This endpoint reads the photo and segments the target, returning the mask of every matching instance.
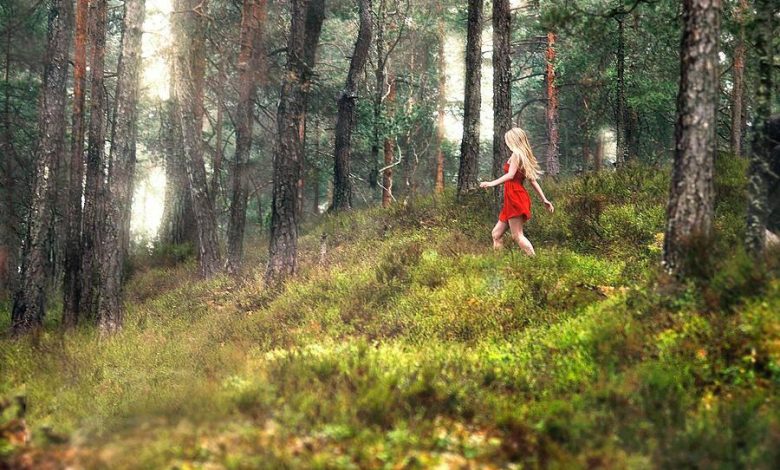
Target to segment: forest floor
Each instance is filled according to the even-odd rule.
[[[532,259],[513,248],[493,253],[489,232],[496,220],[486,191],[456,205],[451,195],[307,221],[300,244],[301,273],[277,296],[262,290],[265,241],[251,243],[247,273],[240,279],[197,280],[194,262],[175,246],[134,258],[124,331],[102,341],[91,328],[60,334],[55,313],[39,337],[20,340],[0,339],[0,402],[6,398],[0,421],[0,467],[173,468],[778,468],[780,459],[780,292],[778,252],[771,253],[766,268],[757,268],[739,249],[744,217],[744,162],[724,158],[718,162],[716,240],[705,249],[709,260],[685,283],[672,282],[659,269],[668,175],[666,168],[642,167],[543,183],[557,210],[551,216],[538,205],[526,229],[539,254]],[[9,314],[1,312],[0,330],[7,331]],[[328,251],[320,256],[322,234]]]

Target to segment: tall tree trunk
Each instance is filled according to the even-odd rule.
[[[319,215],[320,211],[319,207],[320,205],[320,164],[321,166],[320,157],[320,143],[321,135],[319,118],[315,119],[314,140],[314,148],[313,152],[315,156],[314,173],[312,180],[312,211],[314,215]]]
[[[243,242],[246,223],[246,215],[248,200],[248,185],[247,164],[251,151],[254,116],[254,103],[262,61],[261,29],[266,18],[267,0],[244,0],[240,38],[240,48],[238,65],[239,73],[238,83],[239,95],[236,113],[236,147],[232,180],[233,184],[230,208],[230,217],[228,225],[228,250],[227,269],[230,274],[238,273],[243,257]]]
[[[203,153],[202,130],[204,76],[205,72],[204,24],[203,10],[207,5],[207,1],[195,0],[175,0],[174,29],[176,48],[174,85],[178,118],[181,126],[183,141],[183,150],[198,235],[198,258],[200,276],[211,277],[220,271],[221,263],[215,210],[208,189],[208,182]]]
[[[17,335],[42,327],[45,312],[44,288],[46,265],[46,240],[52,219],[51,211],[54,198],[54,175],[49,172],[53,171],[57,156],[65,151],[65,133],[66,87],[68,75],[68,58],[70,46],[72,23],[72,4],[70,0],[53,0],[49,12],[48,34],[38,118],[39,140],[36,153],[32,200],[28,215],[26,241],[24,246],[20,287],[15,293],[12,311],[12,333]]]
[[[82,241],[82,264],[81,268],[82,290],[79,303],[79,316],[84,315],[93,318],[96,313],[97,299],[97,285],[99,281],[97,274],[100,246],[98,225],[102,219],[102,203],[106,200],[103,196],[105,181],[105,141],[106,101],[104,85],[104,72],[107,12],[106,0],[90,0],[88,38],[91,47],[90,68],[90,111],[89,134],[87,152],[87,170],[84,201]]]
[[[492,174],[493,178],[498,178],[503,172],[503,165],[509,158],[511,152],[505,143],[504,136],[512,127],[511,90],[511,13],[509,0],[493,0],[492,22],[493,28],[493,104],[494,122]],[[499,208],[503,186],[496,186],[494,190],[495,207]]]
[[[87,58],[86,53],[89,0],[77,0],[76,7],[74,58],[74,82],[72,127],[71,134],[70,173],[68,193],[67,219],[68,223],[63,291],[63,327],[71,327],[77,324],[81,291],[80,272],[82,260],[81,243],[82,208],[84,165],[84,114]]]
[[[0,208],[0,296],[4,296],[8,292],[12,291],[16,264],[16,255],[20,242],[15,230],[20,224],[17,216],[15,191],[17,186],[15,181],[17,154],[14,144],[14,134],[11,111],[11,85],[10,81],[12,63],[11,48],[12,50],[13,29],[7,27],[6,38],[4,82],[4,102],[3,137],[0,152],[4,155],[2,184],[4,192]]]
[[[125,0],[121,54],[117,71],[118,79],[116,91],[114,122],[111,139],[111,165],[106,194],[105,217],[101,224],[101,241],[104,247],[101,251],[99,301],[97,312],[98,328],[102,334],[110,334],[119,330],[123,322],[122,286],[125,251],[122,245],[126,235],[121,232],[129,227],[125,220],[129,212],[125,210],[132,202],[133,175],[135,164],[137,107],[139,74],[141,66],[141,46],[142,28],[145,11],[145,0]]]
[[[625,85],[625,38],[624,15],[619,15],[616,19],[618,23],[618,41],[616,54],[617,66],[617,74],[616,89],[617,93],[616,116],[616,164],[619,166],[625,163],[628,157],[628,153],[626,123],[626,108]]]
[[[379,170],[380,166],[379,161],[379,154],[381,127],[382,105],[385,92],[385,70],[386,66],[385,59],[386,55],[385,50],[385,42],[386,0],[378,0],[376,31],[376,54],[375,85],[373,104],[373,137],[370,151],[372,167],[369,176],[369,186],[373,189],[379,188]]]
[[[166,178],[166,185],[164,199],[164,209],[162,217],[160,232],[160,241],[167,244],[182,244],[189,243],[193,246],[197,245],[197,229],[194,223],[194,215],[184,159],[181,150],[182,136],[173,84],[170,83],[170,99],[164,104],[164,108],[161,112],[161,118],[162,139],[164,143],[164,163]],[[170,66],[171,77],[175,76],[174,67]]]
[[[769,213],[768,198],[770,179],[777,178],[771,171],[771,151],[779,142],[772,142],[769,132],[773,89],[773,61],[776,53],[773,46],[774,32],[773,18],[776,13],[773,9],[771,0],[756,0],[755,4],[757,12],[755,27],[755,52],[758,58],[758,70],[759,80],[756,101],[755,115],[756,129],[753,135],[753,142],[748,173],[748,199],[746,245],[747,249],[754,257],[759,258],[764,254],[766,242],[766,230]]]
[[[446,86],[447,88],[445,65],[445,23],[442,14],[442,10],[441,3],[437,3],[437,13],[439,14],[437,36],[438,40],[437,57],[437,76],[438,80],[437,93],[437,125],[434,179],[434,190],[435,194],[443,194],[445,185],[444,178],[444,170],[445,158],[443,147],[445,136]]]
[[[733,83],[732,94],[731,121],[730,146],[731,153],[738,158],[743,156],[742,144],[743,134],[744,94],[745,42],[745,16],[748,12],[748,7],[747,0],[740,0],[739,5],[736,10],[735,14],[739,29],[737,41],[733,54]]]
[[[304,153],[303,140],[305,109],[314,68],[316,52],[325,12],[325,0],[291,0],[291,27],[288,39],[286,71],[284,75],[277,114],[278,140],[273,165],[273,195],[268,264],[265,277],[267,286],[274,289],[297,271],[297,240],[298,236],[297,193]]]
[[[478,187],[478,161],[480,142],[480,119],[481,98],[480,87],[482,58],[481,53],[481,41],[483,6],[483,0],[468,0],[468,13],[465,79],[463,133],[458,180],[458,196]]]
[[[555,65],[556,53],[555,48],[556,34],[548,31],[547,36],[546,63],[546,71],[545,75],[547,103],[546,110],[546,120],[548,135],[548,142],[546,162],[546,170],[549,175],[554,176],[560,174],[559,148],[558,109],[559,102],[557,86],[555,80]]]
[[[351,137],[355,122],[355,108],[358,95],[359,78],[365,66],[368,56],[372,33],[371,0],[360,0],[359,5],[360,26],[345,85],[338,99],[338,111],[335,134],[334,165],[334,193],[331,209],[335,211],[348,210],[352,208],[352,186],[350,178],[350,163]]]
[[[393,163],[395,159],[395,152],[396,140],[394,135],[386,132],[383,143],[384,157],[384,169],[382,172],[382,206],[386,208],[390,206],[393,200]],[[396,99],[397,87],[395,77],[390,73],[388,77],[389,85],[389,89],[386,97],[386,101],[388,110],[388,119],[392,119],[394,112],[394,107]]]
[[[713,213],[713,172],[716,137],[716,95],[718,87],[718,41],[722,0],[683,0],[683,28],[681,50],[681,76],[677,104],[677,121],[675,130],[676,146],[665,235],[663,260],[666,271],[678,276],[685,275],[694,264],[701,261],[690,258],[703,254],[702,249],[689,250],[711,237]]]

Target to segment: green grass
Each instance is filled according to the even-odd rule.
[[[516,249],[493,253],[489,233],[496,216],[483,192],[457,205],[450,194],[440,199],[424,198],[386,210],[375,208],[306,222],[300,245],[301,273],[276,297],[264,291],[261,282],[266,244],[261,238],[250,245],[250,265],[241,279],[197,280],[193,261],[178,262],[188,249],[162,249],[156,258],[137,258],[128,288],[126,326],[117,336],[101,340],[90,327],[62,335],[54,320],[38,338],[0,339],[0,397],[25,396],[33,441],[29,446],[12,445],[0,436],[0,459],[18,463],[25,458],[39,465],[54,459],[92,468],[293,467],[326,468],[417,468],[474,464],[523,468],[775,468],[780,460],[780,293],[776,255],[762,268],[731,247],[739,240],[744,203],[743,162],[723,159],[718,162],[717,236],[706,276],[681,284],[671,282],[658,269],[668,175],[664,169],[640,167],[544,185],[558,209],[552,217],[537,210],[527,229],[539,256],[529,259]],[[328,252],[320,263],[320,238],[325,233]],[[2,417],[9,423],[15,410],[11,405]]]

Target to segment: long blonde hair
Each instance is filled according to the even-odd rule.
[[[525,131],[519,127],[515,127],[505,133],[505,142],[511,151],[510,163],[513,162],[521,169],[525,172],[525,176],[530,180],[536,180],[541,176],[542,172],[536,158],[528,141],[527,135]]]

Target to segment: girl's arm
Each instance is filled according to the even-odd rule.
[[[535,180],[531,180],[531,184],[533,188],[538,195],[549,212],[554,213],[554,207],[552,203],[546,198],[539,183]]]
[[[480,183],[480,188],[487,188],[491,187],[496,186],[512,179],[515,175],[519,167],[514,162],[510,162],[508,173],[492,181]]]

